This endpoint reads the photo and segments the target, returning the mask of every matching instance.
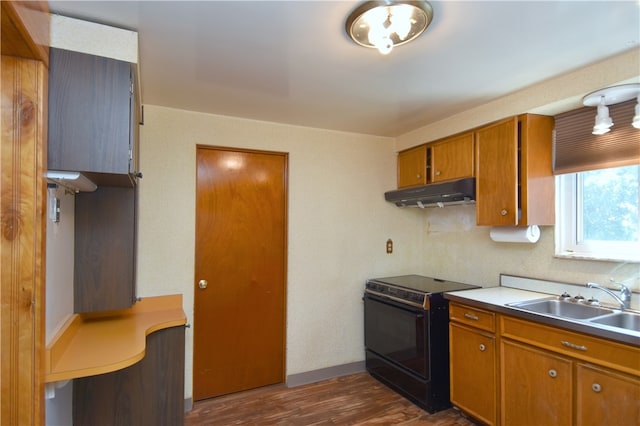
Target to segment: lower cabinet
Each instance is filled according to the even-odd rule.
[[[484,424],[543,426],[554,425],[583,426],[640,425],[640,347],[497,313],[490,310],[452,302],[450,306],[450,397],[452,404]]]
[[[501,423],[505,425],[572,425],[572,389],[573,377],[571,360],[548,352],[538,350],[529,346],[504,340],[501,343]]]
[[[491,425],[496,424],[497,403],[496,398],[497,383],[496,358],[496,347],[495,338],[491,335],[461,326],[455,323],[450,323],[450,363],[451,367],[450,384],[451,393],[450,398],[453,404],[484,423]]]
[[[576,399],[577,403],[576,424],[584,426],[593,425],[640,425],[640,380],[632,377],[603,368],[587,364],[578,363],[576,369]]]
[[[74,380],[73,399],[73,422],[75,426],[87,425],[94,426],[136,425],[141,426],[182,425],[184,413],[184,362],[185,334],[184,327],[172,327],[154,332],[147,336],[146,352],[144,358],[137,363],[124,369],[110,373],[82,378]]]

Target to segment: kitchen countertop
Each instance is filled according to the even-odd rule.
[[[73,314],[46,348],[45,361],[45,383],[60,381],[112,372],[131,366],[141,360],[145,355],[147,335],[159,330],[186,324],[186,317],[182,308],[182,295],[172,295],[145,298],[138,302],[132,308],[103,313]]]
[[[640,347],[640,332],[613,327],[567,318],[559,318],[507,306],[507,304],[528,301],[543,298],[553,297],[550,294],[501,286],[445,293],[445,298],[451,301],[462,303],[475,307],[482,308],[520,318],[556,327],[567,329],[618,342]]]

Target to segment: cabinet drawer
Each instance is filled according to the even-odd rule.
[[[495,333],[495,314],[489,311],[462,305],[451,303],[449,311],[450,320],[469,325],[473,327]]]
[[[506,337],[576,358],[605,366],[632,374],[636,376],[640,375],[640,348],[622,344],[591,336],[542,325],[535,323],[506,316],[501,316],[501,336]]]

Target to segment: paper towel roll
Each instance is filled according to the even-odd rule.
[[[490,231],[490,236],[493,241],[500,242],[525,243],[535,243],[539,240],[540,234],[540,228],[536,225],[532,225],[527,227],[508,226],[492,227]]]

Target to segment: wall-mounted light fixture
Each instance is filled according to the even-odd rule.
[[[49,182],[60,185],[73,193],[84,192],[92,192],[97,189],[97,185],[86,176],[79,172],[61,171],[50,171],[52,170],[46,172],[46,177]]]
[[[638,102],[635,107],[635,115],[631,123],[633,127],[640,129],[640,83],[635,83],[609,87],[590,93],[583,98],[583,104],[586,106],[597,106],[597,113],[592,133],[595,135],[601,135],[607,133],[614,124],[609,114],[608,105],[616,104],[637,98]]]
[[[418,37],[428,26],[433,18],[433,9],[427,1],[388,1],[368,1],[354,9],[347,19],[345,25],[346,32],[356,43],[364,47],[377,48],[381,54],[389,54],[394,46],[402,45]]]

